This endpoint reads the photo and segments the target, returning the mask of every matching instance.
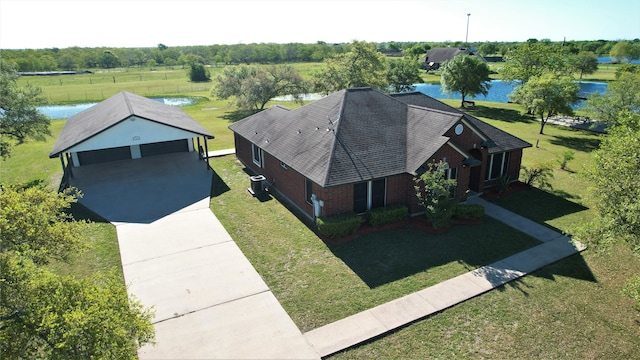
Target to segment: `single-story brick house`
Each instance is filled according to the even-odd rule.
[[[340,91],[297,109],[291,110],[281,106],[276,106],[243,119],[229,127],[234,133],[236,156],[251,172],[265,176],[270,191],[283,196],[308,216],[326,216],[351,211],[361,213],[371,208],[400,204],[407,205],[413,214],[422,211],[416,199],[413,179],[432,162],[444,161],[449,165],[444,171],[445,176],[457,179],[456,195],[461,199],[466,198],[467,191],[483,192],[485,188],[494,184],[497,178],[507,174],[511,179],[518,179],[523,148],[532,146],[526,142],[426,95],[418,92],[394,94],[386,94],[370,88],[355,88]]]
[[[66,175],[70,174],[71,168],[106,162],[133,159],[176,152],[186,152],[197,151],[201,147],[200,138],[207,149],[207,139],[213,139],[212,134],[179,108],[137,95],[123,91],[69,118],[65,124],[50,154],[50,158],[60,157]]]
[[[461,55],[468,55],[475,56],[482,60],[482,61],[487,62],[485,58],[478,53],[468,48],[432,48],[427,54],[420,59],[421,65],[422,68],[428,70],[437,70],[444,62],[452,59],[456,56]]]

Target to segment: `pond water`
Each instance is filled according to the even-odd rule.
[[[505,103],[509,101],[508,95],[511,93],[516,85],[516,83],[499,80],[492,80],[487,96],[482,95],[475,97],[467,97],[466,100],[472,100],[496,102],[501,102]],[[441,84],[414,84],[416,90],[435,98],[444,99],[461,99],[461,95],[458,93],[453,93],[449,94],[443,93]],[[579,82],[580,88],[580,97],[585,99],[589,95],[594,92],[602,93],[606,92],[607,87],[607,83],[599,82],[581,81],[583,82]],[[583,105],[581,100],[574,108],[578,108]]]
[[[601,56],[603,57],[597,57],[597,58],[598,63],[609,64],[607,63],[611,63],[615,60],[610,57],[606,56]],[[631,60],[626,63],[635,64],[640,64],[640,59],[635,59],[637,60]]]
[[[41,106],[37,107],[40,112],[48,116],[52,119],[66,119],[97,104],[95,101],[91,103],[86,103],[66,105],[57,105]],[[168,98],[153,98],[151,99],[171,106],[186,106],[194,103],[194,99],[183,97],[172,97]]]

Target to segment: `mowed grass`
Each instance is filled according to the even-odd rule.
[[[550,227],[569,234],[573,233],[578,225],[593,215],[590,209],[592,201],[589,189],[591,184],[584,174],[590,160],[592,151],[598,148],[600,143],[605,135],[589,131],[573,129],[565,126],[549,124],[545,126],[543,135],[539,134],[540,124],[538,120],[524,114],[521,107],[515,104],[476,102],[476,106],[464,110],[475,116],[530,143],[532,147],[525,149],[523,153],[522,166],[531,167],[541,163],[550,163],[553,167],[552,189],[528,193],[529,198],[521,201],[522,207],[532,210],[522,214]],[[574,150],[575,158],[569,162],[565,170],[560,169],[559,159],[566,150]],[[446,100],[450,106],[459,106],[459,103]],[[552,202],[554,206],[549,206],[548,200]]]
[[[244,168],[232,155],[211,161],[218,183],[211,202],[211,208],[302,331],[307,331],[419,290],[493,262],[538,244],[535,240],[491,218],[486,218],[482,224],[453,226],[447,233],[439,235],[430,234],[410,226],[362,236],[348,243],[327,245],[308,227],[278,200],[260,201],[247,192],[249,180]]]
[[[619,292],[627,279],[640,273],[640,262],[625,244],[616,243],[608,252],[586,251],[546,267],[526,277],[425,319],[330,357],[334,359],[359,359],[366,358],[389,359],[406,358],[473,359],[540,359],[575,358],[598,359],[637,359],[640,352],[640,316],[633,301]],[[535,147],[525,150],[523,162],[527,167],[539,161],[552,161],[568,148],[576,151],[576,158],[569,163],[568,171],[560,170],[558,164],[554,170],[553,189],[545,191],[537,189],[519,192],[494,200],[498,204],[557,230],[569,233],[594,215],[590,207],[589,182],[583,175],[583,170],[604,135],[547,124],[544,135],[538,135],[539,123],[523,115],[516,104],[477,103],[476,109],[467,109],[473,114],[532,143]]]
[[[640,271],[640,263],[625,244],[616,244],[608,253],[597,253],[589,250],[549,266],[526,277],[425,319],[330,357],[340,359],[451,358],[635,358],[640,351],[640,313],[635,309],[633,300],[620,294],[624,281]],[[411,243],[432,236],[418,233],[408,228],[361,238],[343,245],[325,245],[289,211],[275,211],[274,199],[263,203],[251,198],[245,189],[249,186],[248,176],[239,163],[220,159],[212,163],[222,188],[212,200],[212,208],[303,331],[383,302],[419,287],[473,268],[477,262],[467,260],[462,250],[457,253],[457,261],[449,262],[447,255],[438,254],[439,261],[433,261],[423,246],[454,244],[460,237]],[[532,143],[533,147],[525,150],[523,164],[530,166],[539,161],[555,162],[553,189],[522,191],[494,201],[559,231],[568,233],[593,215],[590,205],[589,182],[583,175],[583,170],[604,135],[548,124],[543,135],[538,134],[539,122],[523,115],[520,108],[513,104],[478,103],[471,113]],[[575,150],[576,158],[569,163],[568,170],[561,170],[555,160],[567,149]],[[483,226],[475,235],[481,237],[491,230]],[[238,190],[234,184],[234,177],[241,182]],[[472,227],[454,230],[467,231]]]
[[[334,356],[338,359],[453,358],[560,358],[619,359],[636,358],[640,350],[640,312],[636,311],[633,301],[619,293],[625,279],[640,272],[640,264],[624,244],[617,244],[607,253],[595,253],[590,250],[554,264],[520,280]],[[230,156],[211,161],[218,177],[211,207],[300,327],[307,330],[389,300],[420,287],[463,272],[504,255],[492,253],[483,233],[496,230],[494,221],[487,219],[475,234],[479,240],[468,250],[479,254],[454,253],[446,248],[461,239],[439,238],[407,228],[375,235],[342,245],[327,246],[290,211],[285,211],[275,198],[262,204],[248,195],[249,179],[242,167]],[[579,224],[591,217],[589,183],[581,172],[603,135],[551,125],[546,126],[544,135],[538,135],[539,123],[525,116],[516,104],[478,103],[469,112],[532,143],[534,147],[524,150],[523,164],[529,166],[538,161],[553,161],[566,149],[576,150],[576,159],[570,162],[567,171],[554,168],[553,190],[521,192],[496,200],[499,204],[555,229],[570,233]],[[47,157],[65,120],[52,121],[53,137],[44,142],[29,142],[15,147],[13,157],[0,163],[0,183],[41,180],[57,189],[61,172],[59,160]],[[57,271],[81,274],[97,273],[121,268],[115,230],[110,224],[97,221],[90,225],[85,235],[94,246],[69,266],[61,266]],[[199,97],[201,102],[183,109],[217,137],[209,142],[210,150],[233,147],[233,137],[227,126],[241,117],[229,102],[212,98],[207,90],[175,94]],[[52,83],[44,90],[72,102],[84,102],[82,87],[66,96],[63,85]],[[514,251],[531,245],[527,241],[503,246],[503,251]],[[445,236],[458,235],[477,227],[457,227]],[[420,251],[433,245],[444,252]],[[185,77],[176,72],[175,81],[187,81]],[[85,211],[76,210],[78,217],[88,217]],[[375,253],[377,246],[390,253]],[[137,81],[134,74],[129,81],[133,87]],[[148,80],[167,83],[172,78],[166,79]],[[451,106],[459,106],[459,101],[451,101]],[[114,93],[128,88],[114,88]],[[114,86],[104,82],[104,88]]]
[[[607,254],[595,254],[589,251],[548,266],[528,276],[386,335],[330,357],[337,360],[350,359],[637,359],[640,352],[640,313],[634,309],[634,301],[619,294],[620,287],[626,278],[640,271],[637,258],[624,245],[615,247]]]

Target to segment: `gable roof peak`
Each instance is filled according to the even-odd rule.
[[[166,126],[186,131],[209,138],[213,138],[212,134],[183,111],[177,107],[172,106],[138,95],[126,91],[122,91],[85,110],[68,118],[49,156],[54,157],[80,143],[116,125],[133,116]]]

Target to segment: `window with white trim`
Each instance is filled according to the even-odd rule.
[[[445,162],[437,168],[438,171],[442,171],[443,175],[446,180],[457,180],[457,168],[451,168],[448,163]]]
[[[500,153],[492,154],[488,156],[487,166],[485,176],[485,180],[491,180],[496,179],[508,173],[510,154],[509,152]]]
[[[262,168],[264,164],[263,161],[264,156],[263,151],[262,149],[254,144],[252,144],[252,153],[253,163]]]
[[[458,171],[457,167],[451,168],[448,163],[445,162],[437,168],[437,171],[442,171],[444,179],[447,180],[456,180],[456,184],[449,189],[450,195],[451,198],[455,197],[457,186],[457,175]]]

